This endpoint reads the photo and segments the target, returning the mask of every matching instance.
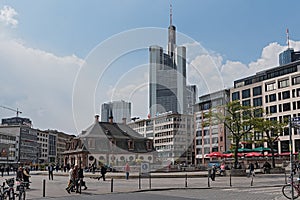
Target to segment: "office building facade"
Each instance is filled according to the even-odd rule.
[[[212,124],[211,121],[213,121],[209,116],[209,112],[216,112],[225,114],[225,108],[221,105],[226,105],[229,101],[229,97],[230,95],[229,90],[222,90],[210,94],[204,95],[199,97],[199,102],[195,106],[194,120],[195,126],[194,136],[195,138],[194,143],[195,141],[195,164],[203,164],[211,158],[205,156],[211,152],[223,152],[230,147],[230,142],[227,134],[226,127],[222,124]]]
[[[291,118],[300,116],[300,61],[296,61],[257,73],[255,75],[234,81],[234,87],[230,91],[230,100],[232,101],[236,100],[240,101],[242,105],[248,105],[261,108],[265,111],[267,115],[263,116],[269,120],[276,120],[282,122],[287,121]],[[282,153],[289,152],[289,127],[286,127],[276,143],[275,148],[279,154]],[[253,142],[248,144],[244,142],[243,147],[249,148],[253,148],[262,146],[267,147],[266,144],[261,145],[258,141],[263,137],[262,133],[254,132]],[[292,151],[295,153],[300,151],[300,136],[293,127],[291,131],[292,135],[293,147]]]
[[[193,127],[193,115],[186,115],[168,112],[160,114],[153,118],[145,120],[139,120],[132,122],[128,124],[132,129],[143,135],[153,139],[153,145],[157,153],[157,161],[163,164],[177,164],[184,163],[189,164],[193,163],[194,156]]]

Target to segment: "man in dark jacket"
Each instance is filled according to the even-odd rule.
[[[99,177],[98,178],[99,181],[102,176],[103,180],[104,181],[105,181],[105,177],[107,170],[105,166],[106,165],[101,165],[101,172],[100,170],[101,176]]]
[[[84,178],[83,171],[82,167],[80,166],[78,173],[79,180],[80,182],[79,183],[82,188],[83,185],[85,191],[87,189],[86,182],[82,179]]]

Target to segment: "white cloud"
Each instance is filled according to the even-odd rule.
[[[257,60],[247,64],[237,61],[225,60],[222,56],[217,54],[213,52],[207,52],[197,56],[190,62],[189,69],[188,79],[190,84],[196,84],[199,88],[199,94],[200,96],[208,93],[232,87],[234,81],[245,77],[253,75],[260,71],[275,67],[279,65],[279,54],[287,48],[286,46],[282,46],[277,43],[271,43],[263,48],[261,55]],[[300,41],[290,41],[291,46],[296,51],[300,50]]]
[[[61,57],[45,51],[28,47],[18,41],[11,39],[0,39],[0,78],[1,82],[0,87],[0,105],[4,105],[13,108],[18,108],[24,113],[20,116],[31,118],[35,127],[43,129],[52,129],[61,128],[63,131],[75,133],[72,115],[72,92],[74,79],[79,68],[83,61],[74,55]],[[13,113],[5,111],[5,115],[2,111],[0,116],[1,118],[13,116]]]
[[[9,25],[13,27],[16,27],[18,25],[18,21],[14,18],[19,14],[15,11],[15,9],[9,6],[5,5],[0,11],[0,21],[1,21],[7,25]]]

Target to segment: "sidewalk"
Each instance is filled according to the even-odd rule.
[[[207,176],[207,172],[202,171],[198,172],[183,172],[161,173],[152,173],[150,177],[138,179],[138,173],[130,173],[130,180],[125,180],[125,173],[115,173],[108,172],[107,175],[106,181],[89,178],[96,176],[100,174],[84,173],[88,189],[87,190],[83,190],[81,195],[87,195],[108,194],[113,190],[113,193],[136,192],[143,191],[179,189],[215,189],[238,188],[246,188],[277,187],[281,192],[281,188],[285,183],[285,174],[258,174],[254,177],[252,187],[251,184],[251,178],[243,177],[231,177],[231,181],[229,176],[223,177],[217,176],[215,181],[212,182]],[[58,172],[54,172],[54,180],[48,180],[48,172],[33,171],[31,174],[31,189],[27,190],[26,195],[28,199],[41,199],[43,196],[43,183],[45,179],[45,198],[52,198],[68,196],[77,196],[81,194],[74,193],[68,194],[65,189],[68,181],[68,173]],[[0,176],[0,183],[2,183],[7,176],[2,178]],[[278,200],[282,200],[279,197]]]

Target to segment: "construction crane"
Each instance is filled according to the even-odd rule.
[[[19,114],[23,113],[22,112],[18,110],[18,107],[17,110],[4,106],[0,105],[1,108],[9,110],[16,112],[16,115],[18,118]]]

